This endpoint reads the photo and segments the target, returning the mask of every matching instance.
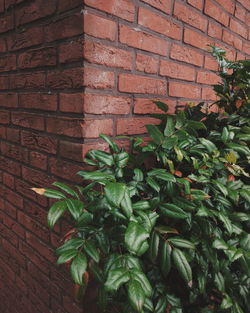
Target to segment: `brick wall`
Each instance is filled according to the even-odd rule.
[[[55,261],[53,250],[58,244],[60,232],[68,227],[67,221],[58,226],[54,232],[48,232],[46,225],[47,200],[30,191],[31,187],[47,186],[54,180],[76,181],[75,173],[80,169],[83,154],[91,147],[105,148],[105,144],[98,139],[98,133],[103,132],[112,136],[126,134],[145,134],[144,124],[157,122],[147,115],[157,111],[151,100],[160,99],[168,104],[171,111],[187,102],[211,101],[215,99],[211,85],[217,81],[215,73],[217,66],[207,51],[207,44],[214,44],[226,49],[230,59],[250,58],[249,38],[250,0],[184,0],[84,0],[51,0],[0,0],[0,196],[0,312],[5,313],[79,313],[83,311],[72,300],[72,287],[66,270],[53,265]]]

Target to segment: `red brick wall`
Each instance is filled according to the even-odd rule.
[[[215,74],[216,64],[207,51],[207,44],[213,44],[227,49],[230,59],[250,58],[249,34],[250,0],[184,0],[86,0],[83,6],[83,0],[0,0],[0,197],[0,313],[78,313],[82,311],[72,300],[72,286],[66,271],[53,265],[55,261],[53,250],[57,245],[60,232],[67,227],[67,223],[58,226],[54,232],[48,232],[46,225],[47,200],[30,191],[31,187],[47,186],[54,180],[76,181],[75,174],[81,167],[82,154],[92,147],[106,147],[98,138],[100,131],[113,136],[124,134],[144,134],[144,125],[155,121],[147,115],[157,111],[151,100],[160,99],[169,104],[170,112],[187,102],[211,101],[215,99],[211,85],[217,81]]]

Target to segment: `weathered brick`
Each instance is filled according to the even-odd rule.
[[[248,28],[244,25],[236,20],[231,18],[230,23],[230,29],[233,31],[246,39],[248,38]]]
[[[165,95],[166,93],[167,85],[166,81],[147,77],[134,75],[126,74],[120,74],[119,77],[119,86],[118,84],[119,91],[123,92],[136,93],[145,93],[152,94]]]
[[[44,88],[45,86],[45,73],[43,72],[30,72],[32,73],[12,74],[9,77],[10,90],[11,89],[29,89]]]
[[[48,66],[55,66],[57,61],[56,57],[57,53],[56,48],[44,48],[40,49],[37,49],[29,51],[22,53],[18,56],[18,67],[22,69],[39,67]]]
[[[86,11],[85,10],[84,17],[84,33],[96,37],[106,39],[113,41],[115,40],[116,34],[116,30],[117,26],[115,22],[111,20],[92,14]]]
[[[168,37],[178,40],[180,40],[182,36],[182,29],[181,25],[178,24],[172,20],[161,15],[153,13],[153,12],[144,8],[139,8],[139,12],[138,21],[139,24],[150,29],[154,31],[162,34]]]
[[[205,56],[205,61],[204,66],[205,68],[210,70],[217,71],[218,69],[218,65],[217,61],[213,58],[208,56]]]
[[[189,4],[198,9],[201,10],[203,9],[203,0],[187,0],[188,4]]]
[[[16,93],[8,93],[4,94],[0,94],[0,103],[1,107],[8,107],[13,108],[17,107],[18,100],[17,95]]]
[[[82,68],[74,68],[72,69],[65,69],[61,71],[57,71],[49,72],[47,75],[47,85],[49,88],[56,89],[70,89],[79,88],[83,87],[83,77],[84,73]]]
[[[66,63],[78,61],[82,59],[83,57],[83,40],[81,39],[76,39],[78,40],[73,40],[69,42],[62,44],[59,49],[59,59],[60,63]]]
[[[191,67],[176,63],[171,62],[173,61],[168,61],[162,60],[160,64],[160,75],[169,77],[179,79],[190,81],[194,81],[195,79],[195,69]]]
[[[68,112],[81,113],[83,112],[84,94],[82,93],[77,93],[71,94],[61,93],[60,96],[60,111],[64,112]]]
[[[213,88],[208,88],[204,87],[203,89],[202,87],[202,98],[203,100],[207,100],[207,101],[211,100],[215,101],[217,99],[214,91]]]
[[[9,158],[14,159],[23,163],[28,163],[29,161],[29,155],[28,151],[24,148],[16,145],[4,142],[1,142],[1,151],[4,156]]]
[[[78,178],[80,177],[75,174],[79,171],[82,170],[82,166],[80,166],[76,165],[71,162],[65,161],[55,158],[51,158],[49,162],[51,171],[52,174],[66,180],[75,181],[73,182],[78,183],[82,182],[81,178]]]
[[[21,134],[21,144],[26,147],[33,150],[40,150],[38,151],[46,152],[52,154],[56,154],[57,148],[57,139],[53,137],[43,134],[43,135],[31,132],[32,131],[22,131]]]
[[[211,72],[205,71],[199,71],[197,75],[197,82],[199,83],[212,85],[217,84],[220,80],[219,76],[216,74]]]
[[[22,25],[39,19],[50,15],[55,11],[56,7],[56,1],[54,0],[50,0],[49,2],[45,2],[42,0],[35,0],[37,1],[28,4],[16,10],[15,14],[16,22],[17,25]]]
[[[198,66],[202,66],[203,64],[203,55],[200,53],[199,53],[192,49],[185,46],[181,46],[179,45],[173,44],[170,53],[170,57],[173,59],[184,62],[193,64]]]
[[[1,110],[0,113],[0,124],[9,124],[10,122],[10,113],[7,111]]]
[[[228,1],[220,0],[216,0],[216,2],[220,4],[223,8],[231,14],[235,13],[234,12],[235,6],[235,1],[233,0],[226,0]]]
[[[38,130],[45,130],[44,116],[43,118],[43,116],[30,113],[14,112],[12,112],[11,117],[12,123],[15,125],[22,126],[20,127],[30,128]]]
[[[150,124],[158,124],[159,122],[160,121],[152,118],[123,118],[117,120],[117,135],[126,135],[139,134],[143,134],[147,132],[146,129],[145,125]]]
[[[30,153],[30,165],[37,168],[44,170],[47,170],[48,157],[40,152],[32,151]]]
[[[0,72],[4,72],[11,71],[16,69],[16,55],[10,54],[12,55],[8,55],[1,57],[0,58]]]
[[[90,88],[97,89],[110,89],[114,87],[115,83],[115,76],[113,72],[107,71],[102,70],[104,69],[99,69],[95,68],[85,67],[84,70],[84,80],[83,85]]]
[[[222,37],[222,29],[218,24],[212,23],[210,20],[208,27],[208,35],[214,38],[216,38],[221,39]]]
[[[205,5],[205,14],[206,14],[211,17],[218,21],[220,23],[225,26],[228,26],[229,22],[229,14],[225,12],[217,5],[210,0],[206,0]]]
[[[128,51],[116,48],[112,46],[107,46],[102,44],[89,41],[86,41],[84,47],[84,56],[87,61],[91,63],[101,64],[112,67],[116,67],[125,69],[130,70],[132,67],[132,53]]]
[[[2,181],[4,185],[10,188],[10,189],[14,189],[15,187],[15,180],[14,176],[9,174],[10,173],[3,173]]]
[[[35,185],[36,186],[47,186],[54,181],[52,177],[48,176],[50,175],[41,171],[32,169],[26,166],[22,166],[22,178],[28,182]]]
[[[133,21],[134,20],[135,10],[135,5],[129,0],[105,0],[105,2],[101,0],[85,0],[85,4],[87,5],[106,12],[120,17],[129,21]]]
[[[57,107],[57,96],[54,94],[40,93],[35,93],[19,94],[19,107],[23,108],[34,109],[42,110],[47,111],[56,111]]]
[[[156,0],[141,0],[144,2],[168,14],[170,13],[171,9],[171,0],[160,0],[162,1]]]
[[[223,41],[239,50],[242,50],[242,44],[243,44],[241,39],[232,33],[227,31],[228,30],[224,30],[223,33]]]
[[[168,113],[174,113],[176,102],[177,101],[170,100],[166,98],[167,99],[150,99],[140,98],[136,98],[134,104],[134,113],[137,114],[146,114],[159,113],[163,113],[163,111],[159,109],[153,101],[160,101],[166,104],[168,107],[169,108]]]
[[[2,33],[6,32],[10,30],[14,27],[14,22],[13,13],[9,14],[0,18],[0,33]]]
[[[199,29],[204,32],[206,32],[208,22],[205,16],[198,13],[198,12],[192,9],[187,6],[176,1],[175,3],[174,10],[174,16],[178,19]]]
[[[157,58],[147,55],[141,54],[137,54],[136,59],[136,68],[139,72],[140,71],[147,73],[156,74],[158,69],[158,64],[159,62]]]
[[[170,82],[169,85],[169,95],[174,97],[178,97],[195,99],[199,99],[201,95],[201,88],[197,86],[192,86],[194,85],[180,83],[174,82]]]
[[[247,11],[244,7],[237,3],[236,2],[235,14],[234,14],[236,18],[240,19],[243,23],[245,23],[247,19]]]
[[[82,138],[82,133],[81,120],[77,119],[78,118],[58,117],[47,117],[46,120],[46,130],[51,133],[53,133],[59,135],[63,135],[78,138]]]
[[[14,143],[19,143],[20,139],[20,130],[13,128],[7,128],[6,131],[6,137],[8,140],[9,141],[16,142]]]
[[[167,41],[155,36],[149,34],[137,28],[131,28],[124,25],[120,25],[120,31],[119,38],[121,43],[143,50],[151,52],[165,56],[167,55],[169,45]]]
[[[45,27],[46,40],[47,42],[51,42],[56,40],[75,36],[83,34],[84,30],[83,29],[83,18],[82,14],[78,13],[78,14],[67,16],[57,21],[52,21],[49,25]]]
[[[207,37],[190,29],[185,29],[184,34],[184,42],[198,48],[205,50],[207,50],[209,46],[210,45],[214,46],[215,45],[214,41]]]
[[[62,12],[65,11],[69,10],[78,6],[81,6],[83,4],[82,0],[60,0],[58,4],[58,10]]]
[[[60,144],[59,153],[61,157],[79,162],[82,162],[83,160],[82,152],[83,148],[83,144],[76,143],[68,141],[62,140],[61,139]]]
[[[94,114],[129,114],[130,110],[131,102],[131,98],[127,97],[113,96],[102,95],[96,94],[85,94],[84,101],[84,111],[85,113]]]
[[[113,135],[113,120],[111,119],[97,119],[85,118],[83,124],[82,122],[82,127],[83,137],[86,138],[98,138],[100,133],[103,133],[107,135]]]

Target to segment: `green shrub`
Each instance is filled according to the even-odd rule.
[[[109,143],[110,153],[97,150],[89,151],[84,163],[95,167],[90,171],[82,171],[78,173],[84,179],[84,186],[76,186],[75,190],[61,183],[54,183],[55,189],[46,189],[34,188],[36,192],[57,200],[50,209],[48,215],[49,227],[53,228],[55,224],[66,211],[71,215],[73,228],[67,235],[64,244],[57,249],[58,264],[70,263],[70,271],[74,283],[81,286],[82,293],[87,286],[87,273],[98,283],[98,303],[104,312],[114,306],[125,312],[184,313],[203,313],[216,312],[245,313],[250,311],[250,244],[249,223],[250,197],[249,162],[250,155],[249,144],[250,139],[249,96],[249,61],[229,62],[224,57],[224,52],[217,48],[213,48],[213,52],[220,64],[221,84],[214,87],[219,97],[218,106],[223,110],[218,113],[210,113],[203,110],[203,104],[193,107],[188,105],[184,111],[177,111],[175,115],[167,115],[167,106],[160,102],[155,102],[165,113],[156,116],[161,120],[160,126],[148,125],[147,130],[152,139],[148,144],[142,144],[142,138],[132,138],[132,151],[128,154],[108,137],[104,135],[100,136]],[[152,168],[148,165],[150,160]]]

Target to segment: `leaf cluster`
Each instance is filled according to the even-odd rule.
[[[100,135],[109,144],[110,152],[95,150],[89,151],[84,162],[93,167],[92,170],[78,172],[84,181],[84,185],[73,189],[61,183],[54,183],[55,189],[43,189],[43,195],[57,200],[50,209],[48,215],[49,227],[53,227],[66,211],[70,214],[74,228],[64,236],[64,242],[56,251],[58,258],[58,264],[68,263],[73,281],[80,286],[82,291],[87,287],[89,274],[99,284],[97,300],[103,312],[109,311],[112,304],[125,313],[141,312],[152,313],[241,313],[250,311],[249,297],[250,293],[250,200],[249,159],[250,155],[249,80],[249,61],[230,62],[225,59],[224,52],[217,48],[213,48],[213,53],[220,63],[220,73],[223,83],[214,88],[221,99],[216,103],[224,110],[224,114],[204,111],[202,103],[195,107],[189,106],[173,115],[166,114],[167,107],[164,103],[155,102],[164,113],[156,116],[161,120],[160,125],[148,125],[147,129],[152,141],[144,144],[142,138],[129,138],[132,142],[132,153],[126,152],[107,136]],[[226,73],[227,69],[233,69],[232,74]],[[241,105],[237,105],[237,100],[242,100]]]

